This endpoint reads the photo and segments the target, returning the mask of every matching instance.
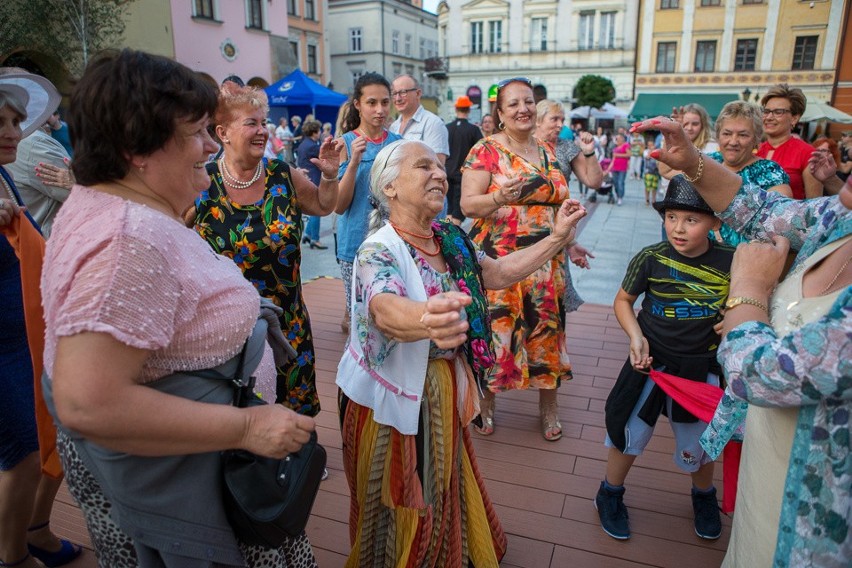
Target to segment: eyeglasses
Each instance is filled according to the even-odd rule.
[[[765,116],[771,114],[779,118],[783,116],[784,114],[788,113],[792,114],[792,109],[786,109],[778,108],[774,109],[762,108],[762,114]]]
[[[497,90],[499,91],[507,85],[514,82],[520,82],[525,84],[530,87],[532,87],[532,81],[525,77],[515,77],[513,78],[506,79],[497,83]]]
[[[416,91],[420,89],[416,87],[415,88],[403,89],[396,91],[390,93],[392,98],[405,98],[409,92]]]

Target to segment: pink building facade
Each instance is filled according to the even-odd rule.
[[[171,0],[170,5],[175,59],[194,70],[207,75],[218,84],[229,75],[237,75],[246,82],[260,87],[264,87],[290,72],[298,64],[293,58],[288,39],[288,21],[286,0]]]

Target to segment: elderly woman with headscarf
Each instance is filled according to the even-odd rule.
[[[506,550],[506,539],[483,485],[467,426],[478,414],[479,389],[494,361],[486,289],[507,287],[541,266],[570,241],[585,210],[575,201],[564,201],[555,214],[552,232],[534,245],[496,260],[488,257],[453,223],[434,220],[442,210],[447,187],[446,174],[434,151],[421,142],[401,140],[380,150],[371,169],[371,196],[377,208],[371,213],[370,234],[360,247],[355,262],[350,340],[338,369],[345,469],[351,492],[350,539],[353,547],[346,566],[457,566],[496,567]]]

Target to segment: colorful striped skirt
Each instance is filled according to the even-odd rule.
[[[351,493],[350,538],[352,548],[346,566],[350,568],[497,567],[506,550],[507,541],[487,493],[477,465],[468,428],[461,423],[456,404],[457,390],[452,361],[434,359],[429,362],[420,414],[418,434],[413,436],[402,435],[395,428],[375,423],[371,410],[341,396],[341,406],[344,466]]]

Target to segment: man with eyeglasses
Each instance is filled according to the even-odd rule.
[[[395,107],[399,113],[399,117],[388,127],[391,132],[401,135],[404,139],[421,141],[426,144],[436,153],[440,163],[444,165],[449,153],[448,131],[443,121],[435,114],[425,109],[420,102],[422,91],[418,82],[412,75],[404,74],[395,78],[391,86],[391,97]]]
[[[790,185],[795,199],[805,199],[822,196],[824,186],[811,173],[808,162],[815,148],[793,135],[793,130],[804,112],[806,105],[806,98],[802,90],[782,83],[772,87],[762,98],[764,132],[766,140],[758,147],[757,156],[771,160],[781,165],[790,178]]]

